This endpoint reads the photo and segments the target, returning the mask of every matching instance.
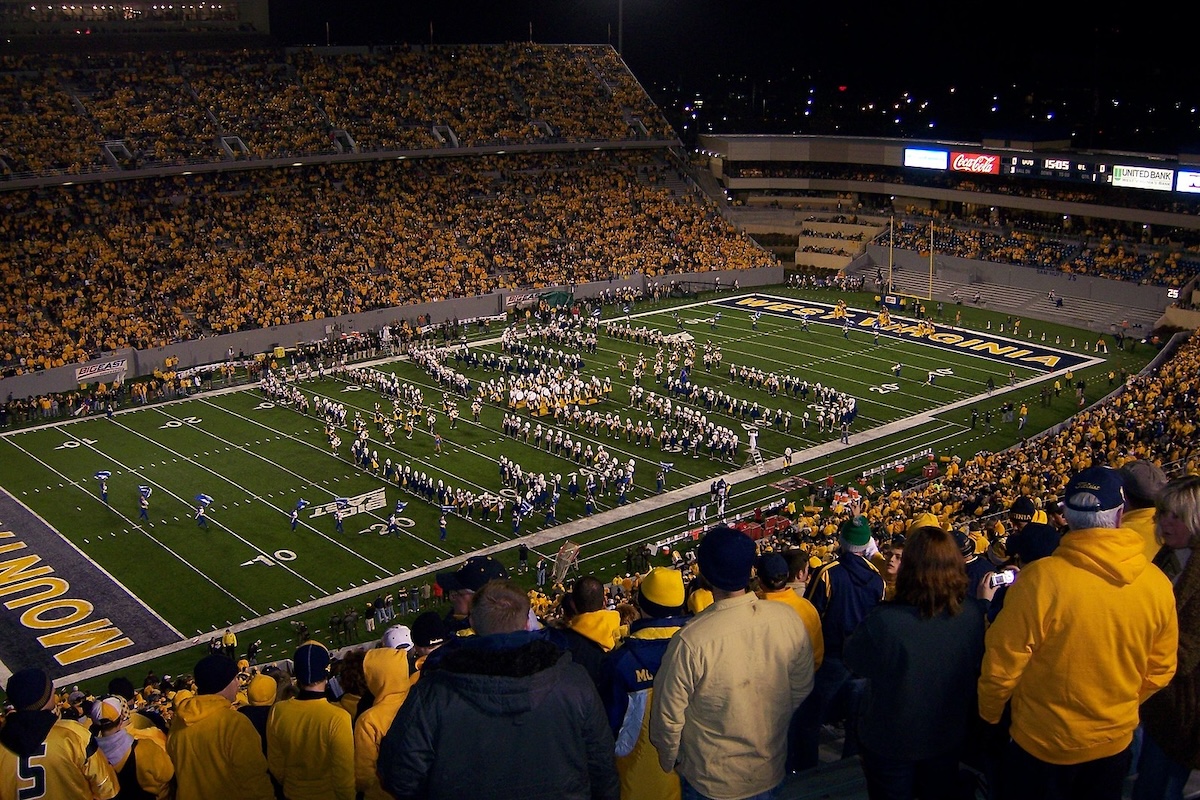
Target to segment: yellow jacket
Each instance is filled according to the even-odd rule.
[[[823,635],[820,616],[815,607],[810,601],[800,596],[790,586],[778,591],[763,591],[763,599],[782,602],[796,610],[808,633],[813,652],[814,670],[818,669],[823,661],[824,650]]]
[[[255,798],[259,800],[273,800],[275,795],[268,774],[260,737],[252,722],[234,709],[224,696],[207,694],[188,697],[178,703],[167,742],[167,750],[175,769],[177,800],[207,800],[211,798]]]
[[[356,790],[363,793],[365,800],[390,800],[391,796],[381,788],[376,771],[380,742],[390,727],[395,716],[408,694],[410,687],[409,671],[406,651],[392,648],[377,648],[366,652],[363,668],[367,685],[375,698],[373,705],[362,713],[354,724],[354,773]]]
[[[267,742],[268,762],[271,772],[280,783],[288,800],[353,800],[355,792],[353,731],[349,714],[341,707],[312,692],[302,691],[298,697],[278,702],[272,708],[267,725]]]
[[[1155,519],[1156,511],[1154,507],[1127,510],[1123,515],[1121,523],[1123,527],[1133,530],[1142,537],[1144,547],[1143,552],[1148,561],[1153,561],[1161,546],[1156,537],[1156,523]]]
[[[606,652],[610,651],[620,642],[620,631],[621,625],[619,611],[602,609],[596,611],[580,613],[570,619],[568,626],[573,630],[598,644]]]
[[[999,722],[1005,703],[1011,701],[1012,723],[1009,734],[1025,751],[1045,762],[1066,766],[1115,755],[1128,747],[1139,721],[1139,704],[1168,684],[1176,669],[1178,626],[1171,582],[1145,559],[1141,537],[1129,528],[1077,530],[1064,535],[1055,553],[1026,566],[1006,594],[1004,607],[987,632],[985,657],[978,686],[980,716],[991,723]]]

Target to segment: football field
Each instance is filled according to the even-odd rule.
[[[1134,372],[1150,355],[1098,354],[1062,345],[1073,332],[1034,322],[1035,334],[999,330],[1005,321],[978,313],[962,328],[940,323],[921,328],[900,313],[876,330],[868,296],[854,295],[844,320],[827,297],[780,292],[723,294],[701,303],[639,307],[595,320],[585,315],[568,331],[597,338],[593,349],[553,341],[537,325],[502,344],[499,331],[438,353],[438,372],[404,357],[290,378],[271,394],[258,385],[223,389],[165,403],[5,432],[0,443],[0,598],[0,673],[36,664],[58,679],[75,679],[187,650],[231,626],[242,637],[263,638],[265,661],[290,654],[290,620],[303,619],[317,636],[332,608],[361,607],[383,589],[417,586],[474,551],[493,552],[512,565],[519,540],[549,559],[567,538],[580,545],[580,570],[609,576],[630,546],[687,535],[686,506],[708,502],[710,482],[723,477],[732,485],[727,518],[772,502],[806,481],[891,481],[913,476],[928,459],[1001,449],[1070,415],[1077,405],[1070,387],[1048,406],[1038,403],[1040,389],[1071,371],[1090,380],[1089,403],[1105,393],[1099,377],[1118,364]],[[594,395],[511,404],[508,389],[519,376],[530,380],[540,372],[603,388]],[[1004,401],[1030,407],[1025,430],[1000,421]],[[702,428],[739,437],[736,455],[689,431]],[[365,465],[351,453],[357,414],[369,454]],[[332,446],[324,406],[346,410]],[[781,483],[782,453],[796,451],[791,485]],[[852,401],[853,417],[843,444],[839,421]],[[639,357],[645,360],[638,398],[633,377]],[[659,349],[665,362],[657,384],[652,365]],[[484,386],[477,422],[471,406]],[[591,450],[577,456],[567,441]]]

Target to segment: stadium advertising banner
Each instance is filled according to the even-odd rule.
[[[1160,191],[1171,191],[1174,187],[1175,171],[1171,169],[1152,167],[1121,165],[1117,164],[1112,167],[1112,185],[1116,187],[1142,189]]]
[[[1000,362],[1019,364],[1028,368],[1048,372],[1078,367],[1091,362],[1089,357],[1023,340],[994,335],[990,332],[968,330],[942,324],[921,327],[916,320],[892,315],[890,324],[880,326],[881,335],[922,341],[946,350],[965,350],[977,356]],[[805,300],[796,300],[760,294],[755,294],[712,302],[726,308],[766,313],[798,319],[806,316],[813,321],[841,326],[847,318],[851,325],[870,333],[879,316],[877,311],[847,309],[844,318],[836,314],[833,305]]]
[[[0,491],[0,640],[0,663],[10,671],[26,667],[42,668],[54,679],[104,664],[116,658],[137,655],[181,640],[181,635],[20,501],[5,491]]]
[[[949,155],[946,150],[934,150],[919,148],[904,148],[904,166],[925,169],[932,169],[944,171],[948,169]]]
[[[1001,156],[993,154],[957,152],[951,150],[950,157],[950,171],[977,174],[983,174],[1000,175]]]
[[[128,370],[128,359],[122,358],[88,364],[75,369],[76,382],[83,384],[109,377],[115,377],[123,375]]]

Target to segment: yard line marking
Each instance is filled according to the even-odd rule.
[[[250,424],[265,428],[269,427],[261,422],[230,409],[204,400],[200,401],[216,410],[242,420]],[[424,545],[432,547],[447,556],[452,555],[437,545],[427,541],[407,529],[403,529],[408,536]],[[286,435],[289,440],[320,452],[329,455],[325,449],[292,435]],[[315,481],[293,472],[279,465],[273,465],[295,476],[308,485],[320,488]],[[310,529],[351,552],[354,552],[343,544],[305,523]],[[377,569],[387,572],[386,568],[369,560],[363,555],[355,553],[363,560]],[[370,512],[363,512],[368,516],[383,522],[385,518]],[[340,461],[346,461],[339,455],[331,455]],[[336,497],[338,493],[325,489],[332,496]],[[393,484],[383,481],[385,485],[399,488]],[[321,482],[327,486],[330,481],[326,479]],[[345,475],[346,479],[351,479],[354,475]],[[341,478],[335,478],[333,482],[335,483]]]
[[[161,541],[147,532],[130,518],[114,510],[117,513],[145,536],[235,601],[253,613],[253,609],[193,565],[185,558]],[[31,511],[35,516],[80,553],[138,602],[149,610],[174,632],[183,637],[180,632],[112,576],[94,560],[36,513]],[[70,480],[69,476],[62,473],[16,443],[10,438],[8,442],[21,451],[28,457],[66,480],[69,485],[79,488],[92,500],[96,499],[89,490],[83,489],[80,482]],[[77,438],[68,432],[69,437]]]
[[[214,519],[210,521],[219,528],[240,541],[252,550],[264,556],[271,557],[266,551],[249,541],[227,526]],[[215,476],[222,481],[254,497],[254,494],[227,477],[193,460],[183,457],[194,466]],[[178,452],[114,419],[110,421],[120,428],[162,449],[173,453]],[[324,591],[322,588],[277,559],[272,559],[279,566],[299,579],[320,591]],[[191,503],[172,491],[164,487],[164,492],[184,503],[190,507]],[[86,446],[98,453],[102,452],[91,445]],[[166,414],[160,411],[165,416],[171,416]]]

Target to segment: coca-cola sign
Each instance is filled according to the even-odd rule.
[[[996,155],[977,153],[951,152],[951,171],[966,172],[976,174],[1000,174],[1000,158]]]

